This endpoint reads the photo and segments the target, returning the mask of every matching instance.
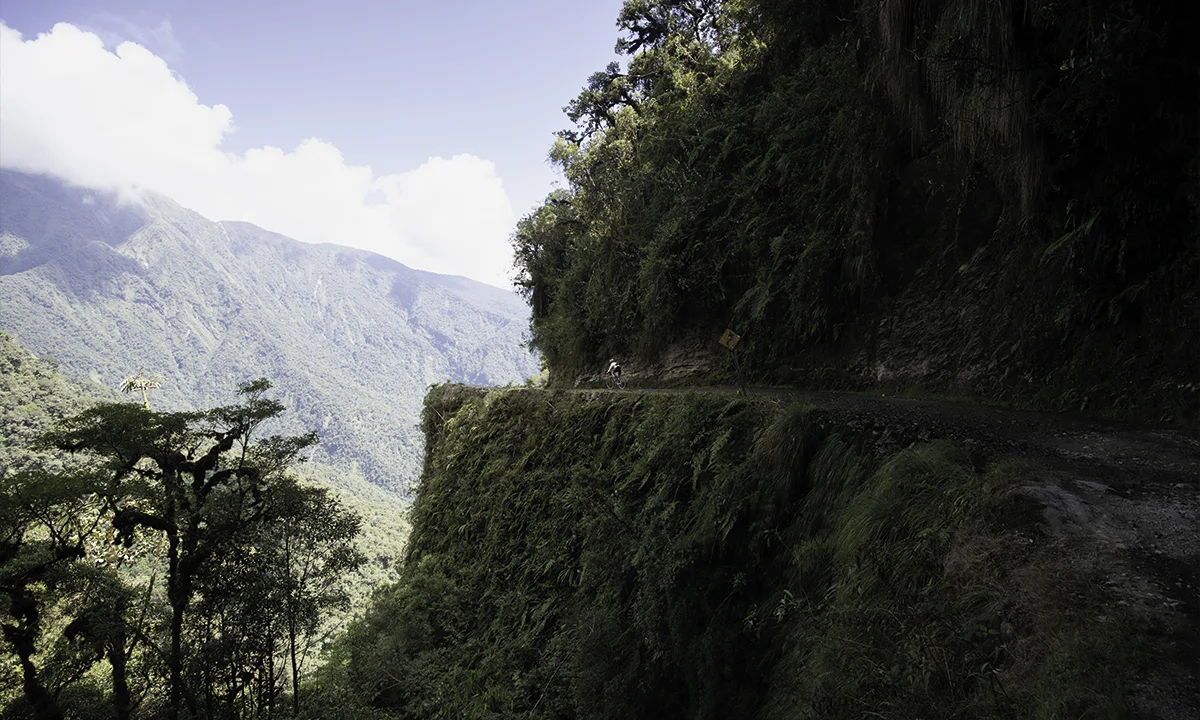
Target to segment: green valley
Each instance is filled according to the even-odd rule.
[[[519,381],[538,372],[537,360],[520,345],[529,312],[515,294],[464,279],[413,270],[378,255],[342,247],[304,244],[244,223],[215,223],[160,197],[147,197],[139,204],[70,187],[47,178],[0,171],[0,235],[6,238],[0,264],[0,326],[31,351],[56,357],[65,373],[114,387],[141,368],[164,379],[155,395],[155,407],[178,410],[211,406],[225,400],[236,383],[268,376],[289,409],[287,431],[319,430],[322,440],[309,458],[357,474],[372,484],[403,495],[415,480],[421,449],[417,424],[421,397],[429,384],[451,380],[485,385]]]

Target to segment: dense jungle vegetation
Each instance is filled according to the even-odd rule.
[[[650,365],[665,349],[691,340],[706,351],[727,326],[742,334],[743,361],[754,379],[858,388],[890,379],[939,391],[1177,421],[1199,417],[1193,348],[1200,344],[1200,264],[1197,259],[1200,76],[1192,34],[1200,15],[1195,3],[1063,0],[1005,3],[920,0],[629,0],[617,20],[627,61],[596,73],[566,109],[576,128],[564,132],[550,154],[568,182],[519,224],[516,234],[518,280],[533,308],[532,339],[561,383],[601,368],[611,354],[625,358],[627,369]]]
[[[352,625],[319,679],[330,716],[428,719],[541,718],[1032,718],[1122,717],[1134,645],[1131,621],[1087,574],[1046,564],[1031,572],[1013,572],[1052,556],[1023,539],[1029,523],[1009,488],[1035,480],[1038,471],[1018,464],[989,461],[940,440],[881,457],[868,434],[834,422],[824,411],[801,404],[709,394],[586,393],[518,390],[482,391],[443,385],[428,396],[423,424],[429,443],[404,573],[399,582],[378,593],[365,619]]]
[[[567,183],[519,223],[514,236],[519,284],[532,307],[531,345],[543,353],[557,388],[602,368],[610,355],[647,369],[680,347],[705,355],[725,327],[741,333],[743,361],[754,380],[852,388],[891,382],[1037,405],[1191,423],[1198,417],[1194,356],[1200,312],[1196,54],[1188,31],[1200,18],[1194,6],[1127,2],[789,2],[785,0],[628,0],[617,20],[626,61],[598,71],[565,110],[573,123],[549,153]],[[1096,578],[1063,565],[1024,535],[1031,521],[1009,490],[1040,481],[1036,467],[987,460],[954,443],[931,441],[881,456],[863,435],[810,407],[715,395],[479,391],[443,386],[426,397],[427,454],[404,571],[344,636],[314,685],[339,716],[421,718],[1125,718],[1140,629]],[[704,380],[729,380],[732,372],[718,364]]]
[[[357,573],[364,565],[359,516],[340,503],[339,492],[292,471],[316,436],[270,434],[283,406],[267,397],[268,382],[244,384],[237,403],[198,412],[155,412],[104,388],[63,378],[53,360],[36,358],[0,332],[0,627],[0,718],[265,717],[297,714],[305,704],[301,683],[330,632],[346,623],[345,612],[374,575]],[[393,537],[389,552],[398,553],[402,541]]]
[[[92,381],[74,379],[63,373],[59,361],[51,356],[36,356],[18,344],[5,331],[0,331],[0,368],[4,371],[0,381],[0,470],[14,471],[25,468],[35,457],[39,463],[50,462],[46,453],[31,450],[31,444],[58,422],[99,402],[113,402],[130,400],[113,389]],[[363,519],[363,524],[355,546],[367,557],[353,578],[349,590],[353,607],[360,607],[372,589],[397,577],[409,528],[407,514],[409,503],[399,496],[371,483],[359,473],[314,459],[306,453],[309,460],[290,469],[303,483],[327,486],[342,505]],[[168,379],[159,390],[150,391],[154,407],[161,409],[159,394],[170,389]],[[273,432],[304,426],[291,417],[283,428],[275,427]],[[284,403],[295,398],[285,396]]]

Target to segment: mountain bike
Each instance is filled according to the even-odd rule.
[[[606,384],[609,389],[618,389],[623,390],[626,386],[626,382],[621,374],[606,373],[605,378]]]

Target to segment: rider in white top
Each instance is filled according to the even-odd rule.
[[[614,359],[610,359],[610,363],[607,370],[606,374],[615,377],[620,377],[621,373],[621,367],[619,363]]]

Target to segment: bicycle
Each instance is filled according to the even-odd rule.
[[[621,374],[606,373],[605,378],[606,384],[609,389],[614,389],[623,390],[626,386],[626,382]]]

